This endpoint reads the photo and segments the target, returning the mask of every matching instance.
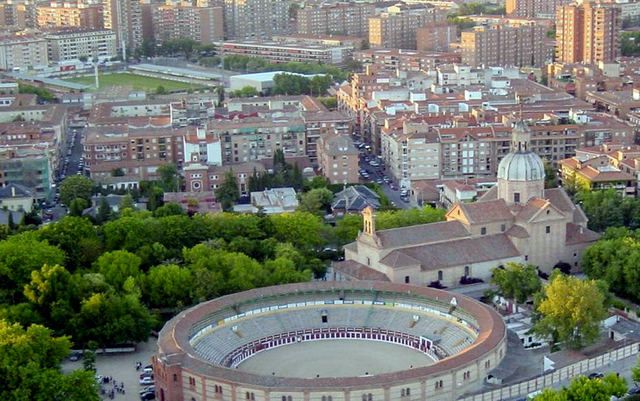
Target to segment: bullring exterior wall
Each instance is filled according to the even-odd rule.
[[[157,375],[156,380],[156,388],[171,388],[175,391],[166,391],[164,401],[328,401],[331,395],[331,401],[419,401],[454,401],[467,391],[470,386],[484,380],[490,371],[498,365],[506,353],[506,336],[497,348],[485,356],[445,374],[425,378],[418,380],[400,381],[394,385],[344,389],[312,389],[298,390],[294,388],[286,389],[266,388],[219,380],[177,366],[167,369],[168,375]],[[154,373],[166,370],[161,361],[153,357]],[[402,390],[410,389],[409,395],[402,396]],[[177,374],[177,381],[173,383],[173,373]],[[222,392],[216,392],[216,388],[221,388]],[[464,378],[467,371],[470,378]],[[441,380],[443,386],[437,389]],[[160,394],[158,400],[164,400]]]
[[[251,299],[259,299],[264,296],[283,295],[315,290],[336,293],[343,291],[374,291],[418,295],[447,304],[454,295],[439,290],[380,282],[326,282],[322,283],[304,283],[253,290],[213,300],[183,312],[166,324],[159,336],[159,351],[153,359],[156,384],[156,393],[158,401],[454,401],[483,382],[491,370],[499,365],[506,353],[506,328],[500,316],[490,308],[456,293],[457,305],[476,319],[479,331],[477,340],[463,351],[445,358],[426,368],[417,368],[373,376],[344,378],[297,379],[282,377],[258,376],[242,371],[218,366],[195,356],[188,342],[189,330],[196,323],[201,321],[218,308],[225,307]]]

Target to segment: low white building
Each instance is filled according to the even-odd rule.
[[[114,32],[110,30],[76,30],[76,31],[54,32],[46,35],[48,54],[49,60],[55,62],[78,60],[85,56],[89,62],[96,59],[100,61],[109,60],[117,55],[116,36]]]
[[[255,88],[259,92],[263,92],[274,87],[274,77],[279,74],[287,74],[300,76],[308,78],[312,78],[316,75],[324,75],[322,74],[312,74],[308,75],[289,72],[281,71],[273,71],[269,72],[235,75],[230,77],[230,91],[239,90],[248,86]]]

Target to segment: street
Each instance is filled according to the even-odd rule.
[[[407,200],[403,200],[401,189],[397,183],[394,183],[390,175],[385,174],[385,168],[383,162],[377,157],[369,153],[364,149],[360,151],[360,182],[375,182],[380,186],[384,193],[392,204],[401,209],[408,209],[412,207],[407,198]],[[371,162],[378,165],[371,166]]]

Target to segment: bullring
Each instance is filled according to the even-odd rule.
[[[225,296],[194,306],[170,320],[160,332],[154,364],[157,393],[161,401],[330,401],[453,400],[482,383],[488,372],[499,364],[506,352],[506,328],[500,316],[491,308],[464,296],[434,289],[382,282],[323,282],[294,284],[257,289]]]

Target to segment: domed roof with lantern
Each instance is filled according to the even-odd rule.
[[[544,164],[542,160],[537,154],[530,150],[531,130],[522,119],[518,119],[514,125],[512,131],[512,136],[511,151],[500,161],[496,178],[509,181],[537,181],[544,180],[545,176]]]

